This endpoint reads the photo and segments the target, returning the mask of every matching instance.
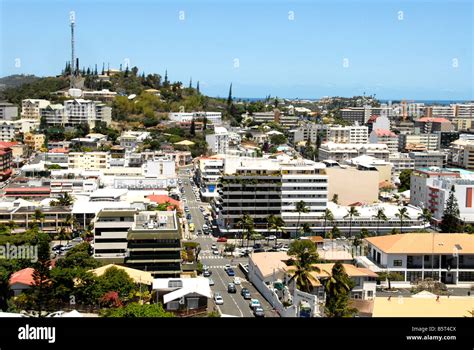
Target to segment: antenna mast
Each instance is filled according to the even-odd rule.
[[[71,10],[70,15],[71,37],[71,78],[70,80],[71,88],[74,87],[74,83],[75,69],[75,56],[74,43],[75,45],[74,36],[75,16],[75,12]]]

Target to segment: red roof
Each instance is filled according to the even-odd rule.
[[[27,268],[20,270],[12,274],[10,278],[10,285],[16,284],[18,283],[31,286],[34,284],[33,273],[34,269],[32,268]]]
[[[424,117],[419,119],[418,118],[418,122],[427,122],[444,123],[450,123],[450,121],[444,118],[438,118]]]
[[[172,205],[170,207],[171,209],[173,205],[178,207],[179,209],[181,205],[181,202],[174,199],[166,195],[150,195],[146,197],[157,204],[162,204],[168,202]]]
[[[8,148],[14,146],[18,144],[18,142],[12,142],[0,141],[0,148]]]
[[[67,153],[70,151],[66,148],[55,148],[51,149],[48,153]]]
[[[5,192],[50,192],[50,188],[48,187],[17,187],[11,188],[11,187],[5,189]]]
[[[385,129],[376,129],[375,132],[377,136],[385,136],[396,137],[396,134],[389,130]]]

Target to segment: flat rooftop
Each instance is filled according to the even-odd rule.
[[[176,215],[174,211],[143,211],[136,215],[134,225],[132,226],[132,230],[145,231],[151,231],[164,230],[168,231],[177,229],[176,219]]]

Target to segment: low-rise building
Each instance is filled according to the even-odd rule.
[[[363,155],[367,155],[372,156],[376,158],[388,161],[389,156],[390,152],[386,144],[374,144],[370,143],[366,144],[338,144],[330,142],[321,145],[319,149],[319,161],[328,160],[333,160],[338,162],[342,162],[349,159]]]
[[[69,161],[68,165],[70,169],[80,169],[89,170],[102,169],[106,169],[110,168],[110,153],[106,152],[69,152]]]
[[[45,135],[43,134],[38,134],[26,133],[24,136],[23,142],[31,149],[35,151],[37,151],[41,149],[44,145],[45,141]]]
[[[18,107],[11,103],[5,102],[0,102],[0,120],[5,121],[10,121],[15,120],[18,116]]]
[[[399,135],[399,151],[403,152],[407,151],[413,148],[413,145],[423,145],[423,150],[434,151],[438,149],[439,141],[439,134],[435,133],[429,133],[407,134],[403,134],[403,133]]]
[[[369,142],[375,144],[386,144],[390,152],[397,152],[398,148],[398,135],[387,129],[374,129],[371,133],[370,135]]]
[[[471,285],[474,281],[474,236],[463,233],[440,234],[442,233],[411,233],[373,237],[363,239],[368,243],[367,258],[373,263],[366,266],[375,272],[388,271],[392,273],[398,273],[402,278],[401,285],[411,284],[430,278],[446,284]],[[365,263],[366,259],[360,259],[360,263]],[[392,286],[398,283],[392,281]]]
[[[438,151],[427,151],[425,152],[409,152],[409,157],[413,159],[415,164],[415,168],[443,167],[446,163],[447,155],[446,153]]]

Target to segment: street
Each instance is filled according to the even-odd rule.
[[[265,312],[265,317],[278,317],[278,314],[274,311],[272,307],[246,278],[238,265],[241,263],[248,263],[248,258],[231,258],[221,255],[224,249],[225,243],[217,242],[217,239],[211,235],[197,235],[198,230],[202,230],[202,226],[206,223],[203,214],[198,207],[203,206],[207,208],[207,203],[202,203],[195,195],[190,180],[191,176],[180,170],[179,177],[183,182],[184,193],[183,196],[186,200],[183,205],[189,207],[195,229],[193,241],[197,242],[201,245],[200,259],[203,265],[208,266],[212,274],[210,278],[216,283],[211,288],[213,295],[220,292],[225,304],[216,306],[221,314],[239,317],[254,317],[253,312],[249,305],[250,300],[245,300],[241,294],[242,288],[246,288],[251,292],[251,297],[259,300]],[[227,292],[228,283],[233,282],[233,277],[228,276],[224,269],[226,264],[230,264],[234,270],[236,276],[240,278],[242,285],[236,285],[237,292],[233,294]],[[212,244],[216,244],[220,253],[219,255],[214,255],[211,248]],[[214,303],[214,299],[210,302]]]

